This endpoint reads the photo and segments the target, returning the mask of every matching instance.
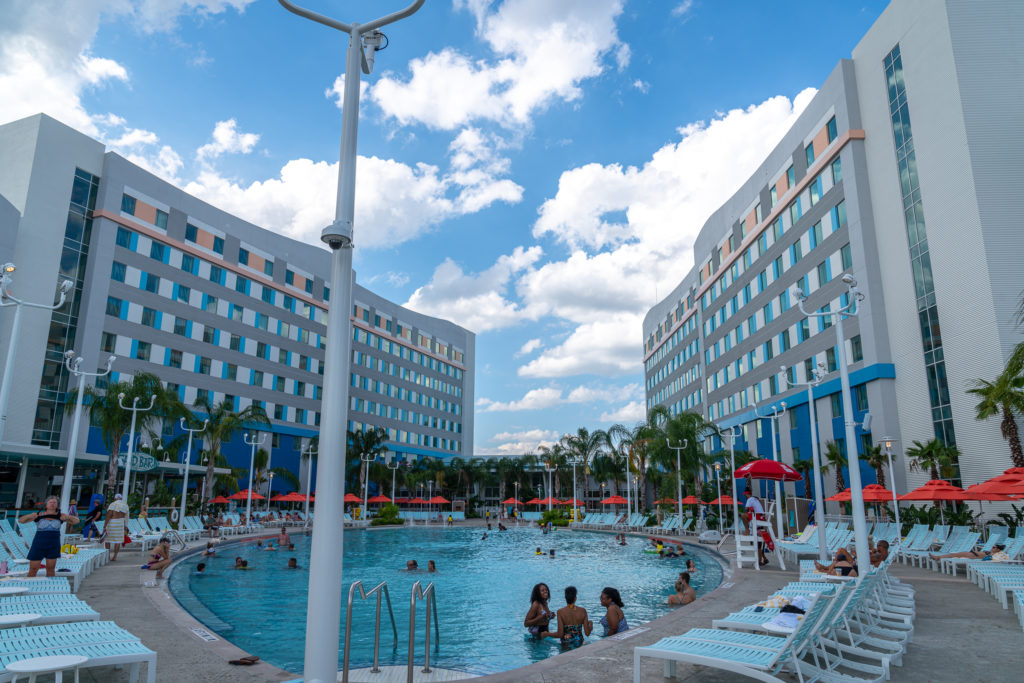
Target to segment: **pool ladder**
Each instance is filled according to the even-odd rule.
[[[362,600],[376,594],[374,657],[372,673],[380,673],[379,662],[379,651],[382,604],[382,598],[387,601],[388,610],[393,632],[393,651],[397,651],[397,628],[386,582],[381,582],[369,591],[365,590],[361,581],[355,581],[350,587],[346,608],[345,635],[342,675],[342,683],[348,683],[352,616],[352,609],[357,589]],[[427,612],[425,627],[425,659],[423,673],[431,673],[429,664],[431,639],[430,618],[433,617],[435,634],[435,649],[439,647],[439,630],[436,603],[436,591],[432,582],[423,588],[420,581],[416,581],[412,586],[410,598],[410,628],[407,679],[408,683],[412,683],[414,678],[414,660],[416,604],[419,599],[425,600]]]

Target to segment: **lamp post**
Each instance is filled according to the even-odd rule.
[[[812,375],[807,382],[802,383],[790,382],[786,375],[787,367],[782,365],[781,370],[787,384],[791,387],[806,386],[810,418],[810,430],[812,449],[813,481],[815,510],[815,524],[817,528],[819,562],[827,564],[828,560],[827,553],[826,530],[824,511],[823,490],[817,428],[816,411],[813,393],[813,388],[822,382],[826,374],[824,364],[820,363],[812,371]]]
[[[776,420],[786,413],[786,402],[782,401],[780,410],[778,405],[771,406],[771,410],[765,415],[761,415],[757,409],[755,409],[755,415],[759,418],[769,418],[771,425],[771,436],[772,458],[777,463],[780,459],[777,451]],[[776,534],[780,540],[783,536],[782,527],[783,523],[781,490],[781,485],[779,481],[775,481],[774,486],[776,513]]]
[[[368,74],[372,71],[376,52],[385,37],[377,29],[414,14],[425,1],[416,0],[406,8],[363,24],[347,24],[300,7],[288,0],[278,0],[284,8],[300,16],[348,34],[342,117],[342,137],[335,222],[323,230],[322,239],[331,249],[331,299],[329,310],[322,412],[327,415],[344,415],[348,405],[348,389],[352,271],[352,242],[354,221],[357,139],[361,70]],[[311,546],[304,674],[306,683],[333,683],[337,678],[343,562],[343,525],[333,524],[315,525]],[[317,508],[330,520],[341,520],[345,509],[342,498],[345,467],[345,420],[329,419],[320,432],[326,457],[317,470],[325,485],[316,487],[322,496]]]
[[[137,416],[139,412],[147,412],[152,409],[155,403],[156,395],[154,394],[150,396],[150,404],[145,408],[139,408],[139,403],[140,397],[135,396],[130,407],[124,404],[125,393],[120,393],[118,397],[119,405],[122,409],[132,411],[132,416],[128,442],[128,451],[126,461],[124,464],[124,480],[122,494],[123,499],[127,504],[128,496],[131,467],[131,463],[134,452],[134,438]]]
[[[894,440],[890,437],[883,437],[881,444],[886,455],[890,477],[890,484],[893,498],[895,519],[897,527],[896,543],[898,547],[902,538],[902,527],[901,523],[895,484],[894,471],[892,461]]]
[[[636,494],[635,498],[637,514],[639,514],[640,508],[640,500],[639,479],[639,475],[633,475],[633,484],[636,490]],[[629,514],[630,516],[634,513],[630,510]]]
[[[308,466],[306,486],[306,491],[304,515],[306,517],[305,524],[307,527],[309,523],[309,508],[310,488],[312,477],[312,458],[317,452],[312,439],[311,439],[306,448],[306,454],[308,461]]]
[[[2,444],[6,429],[8,403],[13,384],[12,372],[17,343],[20,338],[21,315],[24,308],[35,308],[47,310],[55,310],[63,306],[67,298],[67,293],[73,288],[74,284],[71,280],[66,279],[60,282],[58,301],[54,304],[42,304],[32,303],[16,297],[11,294],[9,290],[16,267],[11,263],[6,263],[0,269],[0,307],[15,307],[14,315],[11,327],[2,383],[0,383],[0,444]],[[61,510],[67,509],[62,506]]]
[[[678,511],[678,516],[681,524],[683,517],[682,507],[681,464],[681,451],[688,446],[688,440],[683,437],[681,446],[673,446],[670,440],[666,439],[667,446],[676,452],[677,460],[677,493],[678,499],[677,503]]]
[[[392,485],[391,489],[392,495],[392,503],[395,499],[395,494],[396,472],[401,466],[401,460],[395,456],[394,458],[392,453],[385,451],[383,457],[385,465],[388,469],[392,471]],[[394,466],[392,466],[392,462],[394,462]]]
[[[65,353],[65,362],[67,369],[79,379],[76,398],[76,404],[72,424],[72,430],[68,450],[67,460],[61,494],[60,509],[65,512],[69,507],[75,461],[80,431],[80,423],[84,402],[85,381],[86,377],[101,377],[109,374],[116,357],[112,355],[107,360],[106,370],[100,372],[90,373],[80,370],[83,360],[81,356],[75,358],[73,350]]]
[[[251,435],[247,432],[243,434],[243,440],[246,445],[250,445],[251,449],[251,456],[247,492],[246,519],[246,525],[252,525],[251,509],[254,466],[254,459],[257,446],[263,444],[266,438],[266,434],[260,434],[258,440],[255,434]]]
[[[520,484],[517,480],[514,484],[514,510],[517,527],[519,523],[518,505],[519,501],[518,496],[518,492]]]
[[[836,311],[807,313],[804,306],[807,296],[803,289],[797,288],[798,307],[806,317],[829,318],[834,324],[836,331],[836,350],[840,374],[851,497],[859,578],[867,575],[871,568],[859,459],[855,430],[855,423],[851,401],[851,391],[845,346],[846,341],[843,331],[843,318],[857,316],[857,305],[866,298],[858,288],[855,278],[848,273],[842,276],[842,280],[848,289],[848,303]]]
[[[272,485],[273,479],[275,475],[271,470],[268,474],[268,489],[266,510],[269,514],[270,508],[270,499],[272,496]]]
[[[739,555],[739,535],[738,531],[739,527],[738,506],[737,496],[738,496],[735,473],[736,468],[735,463],[735,445],[736,439],[742,435],[742,429],[738,426],[734,426],[729,428],[728,432],[720,430],[720,438],[729,437],[730,459],[730,463],[732,474],[733,524],[733,533],[736,544],[736,550],[737,558]]]
[[[544,462],[544,469],[547,474],[547,503],[549,512],[552,508],[552,493],[551,489],[552,483],[552,474],[558,467],[552,467],[549,462]]]
[[[194,434],[204,432],[210,420],[205,419],[201,428],[193,429],[188,428],[185,418],[183,416],[180,420],[180,428],[189,433],[188,443],[184,466],[182,494],[179,518],[179,524],[182,524],[185,517],[187,488],[192,446]]]
[[[364,490],[363,503],[361,507],[361,511],[360,518],[365,520],[366,518],[368,493],[369,473],[369,464],[376,460],[376,455],[371,453],[360,453],[360,458],[364,465]]]
[[[577,491],[576,468],[579,463],[580,458],[577,456],[570,458],[573,469],[573,486],[572,515],[572,520],[574,523],[578,521],[577,500]]]
[[[626,458],[625,476],[627,487],[627,514],[631,514],[632,505],[631,500],[631,484],[630,480],[631,474],[630,470],[631,460],[630,454],[627,451]]]
[[[714,463],[714,467],[716,474],[716,488],[718,507],[718,518],[720,535],[722,532],[722,509],[720,485],[720,475],[721,463],[719,462]]]

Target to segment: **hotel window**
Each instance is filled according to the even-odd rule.
[[[796,184],[794,167],[792,165],[786,170],[786,175],[789,187],[792,188]]]
[[[175,317],[174,324],[173,333],[180,336],[187,336],[187,325],[188,321],[184,318],[180,317]]]
[[[287,310],[294,313],[295,311],[295,299],[288,295],[284,295],[283,300],[283,307]]]
[[[810,336],[810,330],[809,321],[807,318],[803,318],[799,323],[798,342],[802,342],[807,340]]]
[[[163,262],[165,255],[165,247],[162,243],[156,242],[152,242],[150,250],[150,258],[159,261]]]
[[[815,158],[815,156],[813,141],[808,144],[805,150],[806,154],[806,160],[809,168],[813,163]]]
[[[207,294],[204,294],[205,299],[203,307],[204,311],[215,313],[217,312],[218,304],[218,298]]]
[[[155,327],[156,319],[156,312],[153,308],[143,307],[141,319],[141,324],[150,327]]]
[[[847,216],[846,214],[845,199],[836,205],[832,210],[833,220],[833,231],[847,224]]]
[[[817,266],[817,271],[819,286],[823,285],[830,280],[829,275],[828,263],[829,262],[825,261]]]
[[[768,244],[767,239],[768,237],[767,232],[763,232],[759,236],[757,241],[759,250],[759,256],[764,256],[768,249]]]
[[[187,224],[186,227],[185,240],[191,242],[196,243],[198,235],[198,230],[197,226],[191,224]]]
[[[235,288],[236,292],[244,294],[248,294],[249,288],[249,280],[246,278],[240,276],[236,276]]]
[[[852,267],[852,258],[851,247],[849,242],[840,249],[842,267],[844,271]]]
[[[864,411],[868,410],[868,397],[866,387],[867,386],[862,384],[854,387],[853,386],[854,407],[856,411]]]
[[[186,254],[182,254],[181,270],[195,275],[196,269],[196,263],[195,259],[192,255]]]
[[[197,371],[201,374],[209,375],[211,370],[211,359],[209,358],[200,356],[198,359],[198,364]]]
[[[122,194],[122,198],[121,211],[130,215],[134,215],[136,207],[136,199],[126,194]]]
[[[814,179],[810,185],[810,200],[812,207],[822,198],[823,191],[822,179],[820,175]]]
[[[265,286],[262,289],[262,293],[261,297],[264,302],[274,305],[275,301],[275,291]]]
[[[233,381],[237,380],[237,365],[229,363],[225,365],[225,374],[224,378]]]
[[[772,209],[777,204],[778,200],[777,191],[777,187],[773,185],[770,189],[770,197]]]
[[[231,319],[237,322],[241,322],[243,316],[244,308],[236,304],[232,306],[232,312]]]
[[[779,294],[778,300],[779,302],[780,313],[784,312],[788,310],[790,305],[789,298],[789,292],[790,291],[786,290]]]
[[[255,370],[254,369],[251,380],[251,384],[254,386],[262,387],[264,379],[264,375],[263,371]]]
[[[842,416],[842,403],[840,394],[837,393],[830,395],[831,413],[833,418],[838,418]]]
[[[209,390],[203,389],[197,389],[196,402],[198,403],[205,402],[209,402],[211,397]]]
[[[791,245],[790,249],[791,263],[794,264],[798,263],[802,257],[802,250],[801,243],[798,241]]]
[[[268,345],[264,342],[257,342],[257,346],[256,353],[257,357],[268,360]]]
[[[816,248],[823,240],[823,232],[821,224],[819,220],[808,232],[809,238],[810,249]]]
[[[183,355],[181,350],[170,350],[168,362],[169,367],[181,369],[182,365],[182,359]]]
[[[778,376],[774,374],[769,377],[769,389],[770,395],[774,396],[779,393],[778,388]]]
[[[137,343],[135,358],[139,360],[148,361],[150,360],[151,345],[149,342],[139,341]]]
[[[285,280],[286,284],[290,285],[294,285],[294,272],[286,269]]]
[[[159,277],[149,273],[143,273],[143,279],[142,288],[146,291],[153,293],[157,293],[159,289],[160,279]]]
[[[275,405],[274,412],[274,419],[279,420],[287,420],[287,407],[280,405]]]
[[[126,265],[115,260],[112,264],[111,275],[112,280],[120,282],[125,282],[126,269]]]
[[[274,390],[280,392],[285,392],[285,378],[282,376],[275,376],[274,385]]]
[[[842,170],[840,157],[836,159],[831,165],[831,170],[832,174],[833,184],[838,184],[842,179]]]
[[[815,367],[815,358],[809,358],[804,361],[804,365],[805,381],[809,382],[813,380],[813,375]]]
[[[762,220],[762,211],[760,203],[755,205],[755,223],[759,225]]]
[[[763,316],[765,324],[771,323],[772,319],[772,302],[769,301],[763,308]]]
[[[783,331],[780,335],[780,353],[783,353],[789,350],[791,346],[789,330],[788,329]]]
[[[264,261],[264,274],[268,276],[273,276],[273,261],[268,259]]]
[[[155,225],[160,228],[166,230],[167,227],[168,215],[167,213],[161,210],[157,209],[155,219]]]
[[[767,271],[761,271],[758,275],[757,279],[759,290],[758,288],[758,293],[764,292],[767,287]]]
[[[213,326],[205,325],[203,333],[203,339],[204,343],[211,344],[216,343],[217,332],[216,328],[211,327]]]
[[[285,365],[289,365],[289,356],[288,351],[282,348],[283,349],[279,349],[279,354],[278,363]]]
[[[791,221],[791,225],[796,225],[796,224],[802,216],[802,209],[800,196],[799,195],[789,207],[789,213]]]
[[[310,294],[312,294],[313,288],[313,282],[311,279],[307,279],[305,283],[305,291]]]
[[[295,389],[294,393],[298,396],[305,396],[305,382],[299,381],[295,381]]]
[[[241,351],[241,336],[234,334],[230,334],[229,349],[233,351]]]
[[[223,255],[224,245],[224,239],[220,237],[214,237],[213,244],[213,251],[218,254]]]
[[[255,327],[262,330],[267,330],[268,328],[269,316],[256,312],[255,315]]]
[[[778,241],[782,236],[784,231],[781,216],[772,225],[772,234],[775,241]]]
[[[225,394],[224,401],[229,404],[232,408],[233,411],[236,408],[237,398],[235,395]]]
[[[114,353],[116,346],[117,335],[109,332],[103,332],[101,338],[101,351],[107,353]]]
[[[827,132],[827,137],[829,144],[836,139],[837,135],[837,126],[835,117],[832,117],[828,122],[826,126]]]
[[[181,285],[177,285],[176,299],[189,304],[191,291],[189,287]]]
[[[774,356],[774,349],[773,340],[769,339],[764,343],[763,347],[764,353],[764,357],[765,361],[771,360]]]
[[[751,335],[755,334],[757,329],[756,316],[750,316],[747,321],[748,329],[748,333]]]
[[[784,272],[784,269],[782,257],[780,254],[773,262],[773,279],[778,280]]]
[[[244,265],[248,265],[249,257],[249,252],[243,248],[239,249],[238,263]]]
[[[211,265],[210,273],[209,277],[210,281],[214,282],[218,284],[223,284],[224,279],[224,275],[223,271],[220,267]]]
[[[838,368],[836,359],[837,355],[834,347],[832,347],[826,350],[826,368],[828,372],[835,372]]]
[[[863,347],[861,337],[862,336],[858,335],[851,338],[851,362],[858,362],[863,360]]]
[[[119,226],[116,235],[116,245],[125,248],[131,248],[131,239],[132,233],[128,230]]]

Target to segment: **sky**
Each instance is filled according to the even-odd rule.
[[[644,418],[641,323],[647,310],[676,285],[693,265],[692,245],[704,222],[756,169],[823,82],[878,17],[886,3],[879,0],[770,3],[753,0],[429,0],[416,15],[384,29],[390,42],[361,86],[354,262],[359,282],[393,302],[458,323],[476,333],[475,450],[477,454],[522,454],[584,426],[592,430]],[[315,245],[334,216],[346,35],[288,13],[274,0],[3,0],[0,11],[0,124],[42,112],[100,140],[125,157],[200,198],[263,227]],[[347,22],[363,22],[403,7],[412,0],[302,0],[305,7]]]

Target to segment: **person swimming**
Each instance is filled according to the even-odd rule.
[[[564,592],[566,606],[558,610],[556,614],[557,620],[557,630],[552,632],[544,631],[539,636],[558,638],[565,649],[574,649],[582,645],[585,637],[591,634],[594,625],[589,619],[587,612],[584,608],[576,606],[577,590],[574,586],[568,586]]]
[[[537,547],[535,553],[535,555],[543,555],[543,552],[541,548],[539,547]]]

